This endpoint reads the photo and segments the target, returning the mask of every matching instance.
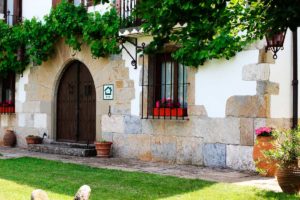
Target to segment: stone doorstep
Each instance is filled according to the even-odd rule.
[[[53,154],[65,155],[72,156],[87,157],[94,156],[96,155],[96,151],[95,148],[90,147],[88,148],[84,148],[81,146],[71,145],[66,145],[65,143],[61,144],[58,143],[54,144],[32,144],[28,145],[28,150],[33,152],[37,152]]]
[[[56,145],[57,145],[65,147],[74,148],[89,149],[95,149],[95,145],[93,144],[88,144],[76,143],[62,142],[58,142],[54,141],[49,144]]]

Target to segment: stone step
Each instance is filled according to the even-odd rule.
[[[96,151],[94,146],[93,149],[90,145],[89,148],[83,148],[83,146],[78,145],[80,146],[75,147],[71,145],[61,144],[55,143],[57,144],[32,144],[28,145],[28,150],[34,152],[48,153],[52,154],[67,155],[73,156],[86,157],[94,156],[96,155]],[[87,145],[84,146],[87,147]]]
[[[64,147],[75,148],[90,149],[95,149],[95,145],[94,144],[90,144],[86,145],[88,144],[76,143],[62,142],[58,142],[54,141],[49,144],[62,146]]]

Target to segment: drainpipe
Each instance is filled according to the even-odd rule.
[[[293,118],[292,127],[293,129],[297,127],[298,125],[298,51],[297,46],[298,42],[297,37],[297,27],[296,30],[293,31],[293,79],[292,83],[293,87]]]

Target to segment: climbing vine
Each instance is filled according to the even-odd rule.
[[[179,47],[177,51],[173,52],[173,57],[187,65],[196,67],[203,64],[208,60],[224,58],[228,59],[232,57],[237,53],[256,40],[263,37],[264,33],[265,10],[264,5],[260,0],[214,0],[200,1],[168,0],[160,1],[154,0],[142,0],[136,11],[137,16],[144,21],[143,25],[144,31],[149,33],[154,36],[154,40],[150,44],[147,49],[148,52],[156,52],[162,50],[165,43],[171,43]]]
[[[71,47],[74,51],[80,51],[83,43],[87,43],[91,47],[92,56],[95,58],[103,57],[112,54],[119,53],[118,41],[119,19],[116,10],[112,9],[104,14],[102,16],[99,12],[92,13],[88,13],[86,9],[82,6],[76,6],[65,1],[64,1],[51,10],[49,15],[45,16],[43,22],[34,18],[30,20],[24,20],[24,22],[14,26],[10,26],[1,20],[0,21],[0,72],[2,73],[10,71],[22,72],[30,62],[40,65],[43,61],[47,61],[55,51],[55,43],[63,38],[66,44]]]

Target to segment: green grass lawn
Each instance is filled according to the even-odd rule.
[[[51,200],[72,200],[72,198],[80,186],[87,183],[92,189],[91,199],[96,200],[103,200],[116,199],[125,200],[130,199],[134,200],[153,199],[175,200],[190,199],[204,200],[208,199],[215,200],[226,200],[237,199],[248,200],[271,199],[286,200],[300,199],[300,196],[292,196],[281,193],[276,193],[257,189],[249,187],[236,186],[236,185],[211,182],[200,180],[185,179],[174,177],[135,172],[128,172],[117,170],[99,169],[85,166],[31,158],[20,158],[16,159],[0,160],[0,200],[28,200],[33,189],[41,189],[46,190]]]

